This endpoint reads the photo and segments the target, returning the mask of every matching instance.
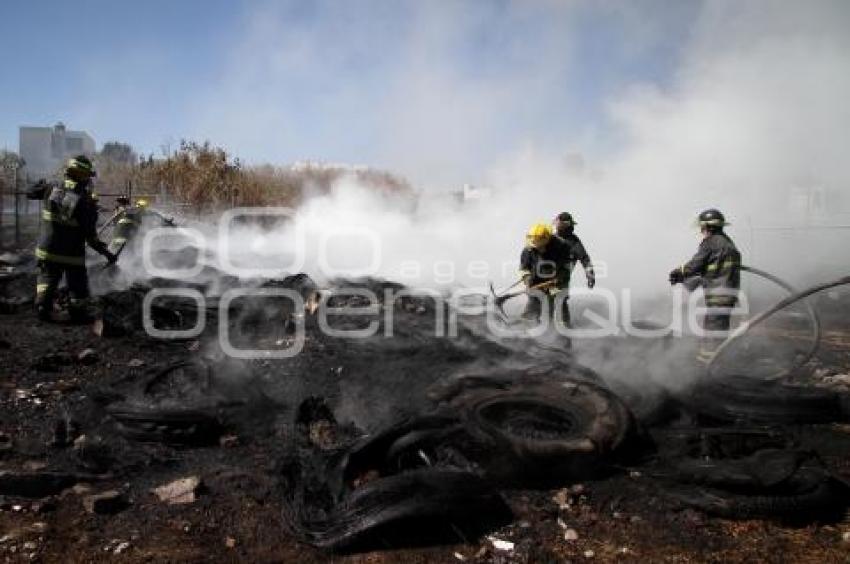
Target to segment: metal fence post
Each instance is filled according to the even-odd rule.
[[[15,213],[15,243],[16,247],[20,247],[20,219],[19,198],[19,194],[17,188],[17,174],[16,172],[15,185],[14,199]]]

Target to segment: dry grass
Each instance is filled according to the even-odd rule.
[[[164,192],[175,201],[187,204],[188,211],[200,214],[238,206],[295,206],[310,195],[328,193],[336,181],[347,175],[353,175],[360,184],[388,195],[413,196],[413,191],[407,181],[391,173],[369,169],[353,169],[348,167],[313,164],[285,167],[268,165],[248,166],[221,149],[210,144],[182,141],[179,149],[165,159],[144,158],[137,164],[113,161],[102,155],[97,158],[99,192],[124,192],[130,182],[134,194],[159,194]]]

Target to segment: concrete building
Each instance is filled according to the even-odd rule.
[[[59,169],[63,162],[74,155],[83,154],[91,156],[97,151],[95,141],[87,132],[67,130],[64,124],[60,122],[52,127],[29,127],[23,126],[19,128],[19,154],[25,161],[25,173],[30,179],[34,179],[53,176]]]

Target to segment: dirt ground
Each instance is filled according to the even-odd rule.
[[[377,551],[350,555],[331,555],[292,540],[284,531],[277,473],[282,419],[290,419],[292,410],[249,418],[218,445],[193,448],[134,443],[110,437],[93,399],[112,383],[134,381],[172,362],[201,355],[204,345],[195,341],[158,341],[143,337],[100,338],[87,326],[39,324],[29,310],[0,316],[0,430],[10,441],[0,453],[0,470],[39,470],[72,471],[80,446],[52,444],[57,422],[73,419],[80,424],[74,435],[105,435],[112,464],[97,479],[42,498],[0,497],[0,557],[3,561],[82,562],[109,560],[136,562],[454,562],[562,562],[566,561],[683,562],[850,562],[850,519],[826,524],[791,525],[759,520],[733,521],[713,518],[675,504],[665,496],[643,468],[621,468],[612,475],[550,491],[513,491],[505,494],[516,516],[515,522],[480,539],[461,539],[450,545]],[[393,406],[369,403],[366,390],[353,384],[369,373],[383,386],[398,385],[411,375],[404,365],[415,353],[402,349],[385,363],[391,368],[376,373],[374,350],[334,350],[325,343],[308,343],[318,353],[260,366],[281,376],[280,393],[304,397],[315,384],[337,407],[344,398],[356,398],[378,414],[361,422],[365,428],[394,416]],[[816,450],[829,468],[850,481],[850,425],[833,424],[794,428],[804,445]],[[176,479],[197,476],[202,483],[193,502],[173,505],[159,500],[150,490]],[[850,370],[847,332],[830,331],[823,343],[823,363],[834,370]],[[110,513],[90,513],[83,504],[88,495],[119,489],[128,506]],[[86,348],[92,351],[84,361],[77,358]],[[309,374],[313,385],[299,381]]]

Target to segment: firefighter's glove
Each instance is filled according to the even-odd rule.
[[[685,278],[684,274],[681,268],[676,268],[670,272],[669,276],[669,280],[672,286],[676,284],[684,282]]]

